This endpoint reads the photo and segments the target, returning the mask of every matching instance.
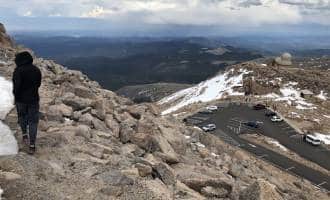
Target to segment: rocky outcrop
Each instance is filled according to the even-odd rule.
[[[7,35],[6,30],[3,24],[1,22],[0,24],[0,47],[8,48],[13,47],[13,43],[10,37]]]
[[[247,188],[240,194],[239,200],[283,200],[283,198],[276,190],[276,186],[271,184],[268,182],[264,180],[257,180],[256,182],[252,184]]]

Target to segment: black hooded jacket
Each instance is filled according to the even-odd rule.
[[[15,97],[15,102],[29,104],[34,104],[39,102],[39,95],[38,90],[41,84],[41,73],[39,69],[35,66],[33,64],[33,58],[29,52],[23,52],[16,55],[15,62],[17,66],[13,74],[13,93]]]

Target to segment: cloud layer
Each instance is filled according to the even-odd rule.
[[[66,18],[78,18],[82,20],[91,18],[104,20],[126,24],[155,24],[162,25],[166,24],[173,25],[216,25],[230,25],[248,27],[253,27],[265,25],[279,25],[283,24],[288,25],[293,24],[314,23],[330,26],[330,0],[119,0],[74,0],[70,1],[66,0],[14,0],[12,1],[0,0],[0,13],[6,18],[6,13],[12,17],[47,18],[53,18],[57,17]]]

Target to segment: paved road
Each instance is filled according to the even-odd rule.
[[[265,110],[256,111],[245,105],[226,105],[225,107],[220,109],[217,113],[211,115],[197,114],[189,118],[188,122],[196,123],[200,122],[199,126],[211,123],[215,123],[218,129],[213,133],[228,143],[241,148],[261,158],[290,173],[304,178],[310,181],[316,185],[324,188],[330,191],[330,177],[320,172],[301,164],[282,155],[254,143],[252,143],[239,137],[239,122],[246,121],[256,121],[263,122],[258,130],[253,130],[253,128],[248,128],[244,126],[240,127],[241,132],[257,131],[258,133],[278,140],[281,144],[305,158],[318,164],[326,169],[330,170],[330,152],[322,147],[315,147],[303,142],[301,136],[291,127],[286,122],[274,123],[264,115]]]

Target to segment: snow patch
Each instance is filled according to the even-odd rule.
[[[2,199],[2,195],[4,192],[2,188],[0,188],[0,200]]]
[[[219,155],[213,152],[211,154],[212,156],[217,158],[218,156],[219,158]]]
[[[319,133],[314,133],[315,137],[316,137],[323,142],[325,143],[323,144],[330,145],[330,135],[327,135]]]
[[[13,104],[14,100],[14,98],[12,94],[13,87],[11,82],[6,80],[2,77],[0,77],[0,120],[3,120],[10,111],[14,106]]]
[[[286,101],[288,105],[292,105],[291,106],[295,103],[296,105],[296,109],[302,110],[306,110],[317,109],[317,107],[316,107],[311,103],[306,102],[306,100],[300,96],[300,92],[296,89],[291,86],[291,85],[288,85],[280,89],[282,96],[275,99],[275,101]],[[294,82],[290,83],[292,84]]]
[[[186,140],[187,139],[190,139],[191,137],[192,136],[185,135]]]
[[[0,64],[3,65],[7,65],[7,62],[0,60]]]
[[[196,126],[192,127],[197,130],[202,131],[202,129],[200,127]]]
[[[14,98],[12,94],[12,87],[13,89],[12,83],[6,80],[2,77],[0,77],[0,120],[3,120],[13,107]],[[8,126],[4,124],[0,121],[0,156],[7,155],[12,155],[17,154],[18,150],[18,147],[17,142],[11,131]]]
[[[256,148],[256,146],[250,143],[248,143],[251,147]]]
[[[281,144],[276,140],[272,139],[268,138],[270,139],[267,139],[267,141],[268,143],[280,148],[280,149],[284,151],[288,151],[288,149]]]
[[[14,136],[8,126],[0,122],[0,156],[10,155],[14,155],[18,153],[18,147],[17,142]]]
[[[215,100],[220,99],[228,95],[235,96],[240,96],[245,94],[243,93],[234,91],[234,88],[241,87],[243,86],[243,75],[251,73],[245,69],[239,69],[240,74],[232,76],[231,75],[234,71],[234,69],[229,70],[231,71],[220,74],[193,87],[182,90],[168,97],[166,97],[159,101],[158,104],[162,104],[169,103],[174,104],[174,106],[162,112],[162,116],[163,115],[169,114],[188,105],[195,103],[203,102],[207,102]]]
[[[328,94],[323,91],[321,91],[319,95],[315,96],[318,98],[325,101],[328,99],[327,95]]]
[[[205,145],[199,142],[198,143],[197,141],[196,146],[203,148],[205,148]]]

